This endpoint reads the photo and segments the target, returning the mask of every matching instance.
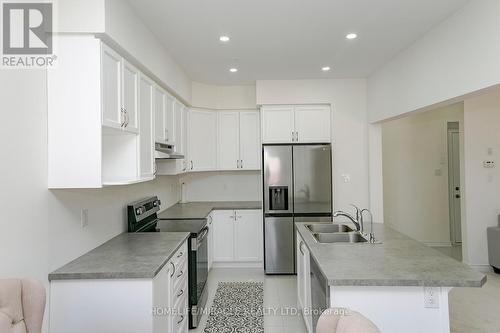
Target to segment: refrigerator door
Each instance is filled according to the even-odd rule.
[[[294,224],[293,217],[265,217],[265,270],[266,274],[291,274],[295,273],[294,231]]]
[[[298,145],[293,147],[294,189],[294,204],[294,214],[332,214],[332,170],[331,145]]]
[[[263,146],[263,169],[264,201],[264,214],[281,214],[286,213],[291,214],[293,211],[293,197],[292,154],[292,146],[288,145],[278,146]]]

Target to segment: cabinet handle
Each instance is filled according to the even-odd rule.
[[[303,241],[301,241],[299,245],[299,251],[300,251],[303,256],[304,254],[304,253],[302,249],[303,243]]]
[[[243,169],[243,160],[240,160],[240,168]]]
[[[173,271],[172,272],[170,276],[171,277],[173,277],[175,273],[176,269],[175,264],[171,262],[170,263],[172,266]]]
[[[191,170],[193,170],[193,161],[189,161],[191,162]]]
[[[129,119],[128,114],[126,109],[124,107],[125,122],[124,127],[127,127],[129,124]]]
[[[165,139],[168,143],[169,139],[168,133],[169,135],[168,129],[165,129]]]
[[[180,252],[177,256],[176,258],[179,258],[183,256],[183,252]]]
[[[178,294],[177,293],[177,298],[181,297],[184,293],[184,291],[182,288]]]
[[[123,127],[125,123],[125,120],[124,109],[122,106],[120,109],[120,119],[121,127]]]
[[[295,133],[296,132],[292,131],[292,142],[296,141],[295,140]]]
[[[176,277],[176,278],[180,278],[183,274],[183,273],[182,269],[180,272]]]
[[[300,141],[299,140],[299,133],[298,132],[294,132],[296,133],[296,142]]]
[[[177,325],[181,323],[184,319],[184,315],[181,315],[181,318],[178,322],[177,320]]]

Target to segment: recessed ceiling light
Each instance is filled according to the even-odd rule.
[[[322,66],[322,71],[327,72],[328,70],[329,72],[331,68],[328,66],[324,66],[323,68]]]
[[[235,73],[238,72],[238,69],[233,67],[234,68],[230,68],[229,70],[231,73]]]
[[[350,40],[356,39],[358,36],[356,33],[350,33],[346,35],[346,38]]]
[[[222,35],[224,36],[220,36],[219,39],[220,41],[225,43],[230,41],[230,37],[228,36]]]

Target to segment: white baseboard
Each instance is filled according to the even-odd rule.
[[[263,270],[263,262],[213,262],[212,267],[213,268],[262,268]]]
[[[493,272],[493,268],[489,265],[476,265],[468,264],[471,268],[475,270],[480,272],[485,273]]]
[[[433,247],[451,247],[453,246],[451,242],[423,242],[426,246]]]

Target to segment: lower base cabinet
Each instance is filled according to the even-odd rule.
[[[297,242],[296,246],[297,274],[297,291],[298,307],[302,314],[308,333],[314,333],[312,319],[310,312],[312,306],[311,293],[310,261],[310,253],[302,238],[298,232],[296,238]]]
[[[181,247],[153,279],[108,279],[86,280],[60,280],[52,281],[50,287],[50,333],[107,333],[111,332],[130,333],[187,333],[189,321],[188,316],[188,280],[187,241]]]
[[[213,265],[223,265],[238,264],[242,266],[257,266],[261,265],[263,258],[263,243],[262,212],[259,210],[222,210],[213,212],[212,257]]]

